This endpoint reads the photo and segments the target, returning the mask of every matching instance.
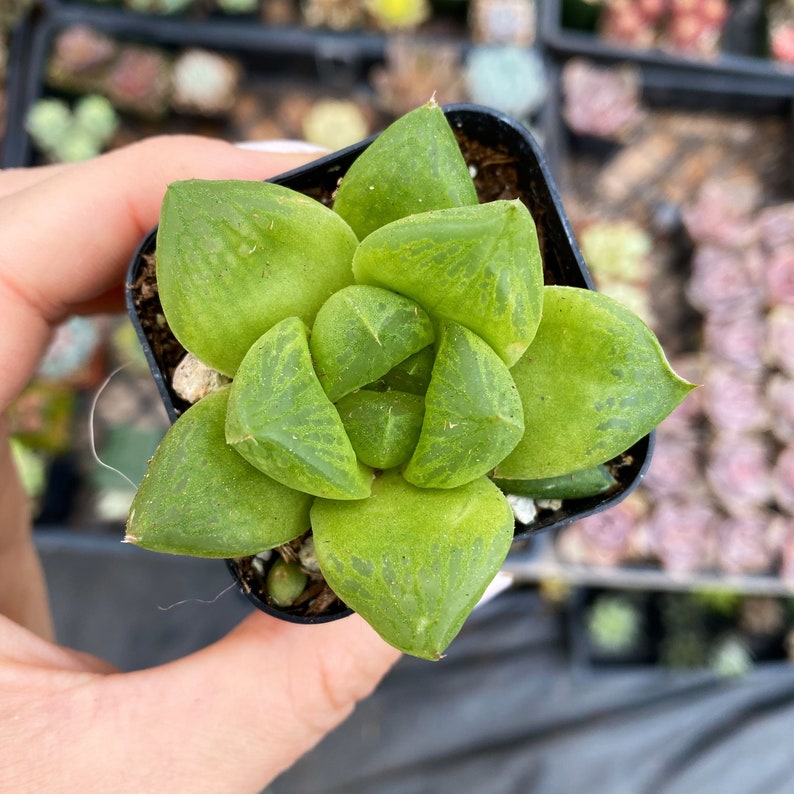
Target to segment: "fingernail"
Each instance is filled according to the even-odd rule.
[[[260,152],[286,154],[301,153],[305,153],[309,154],[313,153],[320,154],[329,152],[326,148],[305,141],[290,139],[272,139],[274,140],[252,141],[244,141],[234,143],[239,148]]]

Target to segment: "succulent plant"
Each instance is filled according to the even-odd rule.
[[[258,10],[259,4],[259,0],[216,0],[217,7],[222,13],[231,15],[246,14],[253,14]]]
[[[629,652],[636,648],[644,630],[644,623],[641,613],[631,599],[622,595],[615,594],[611,595],[599,595],[589,607],[586,614],[586,626],[588,638],[595,649],[600,652],[613,655]]]
[[[55,36],[52,51],[48,59],[46,76],[47,84],[55,88],[78,92],[90,92],[95,90],[117,56],[119,45],[114,39],[84,24],[74,24],[67,27]]]
[[[564,475],[608,463],[656,425],[693,387],[670,371],[657,340],[641,321],[610,298],[590,290],[545,285],[535,223],[521,200],[481,202],[445,113],[432,101],[396,121],[358,156],[336,190],[333,209],[274,183],[188,180],[168,187],[157,232],[157,282],[164,313],[176,338],[202,362],[234,378],[231,385],[201,398],[174,423],[153,459],[130,510],[126,540],[154,550],[212,557],[247,557],[302,537],[311,526],[319,566],[330,589],[397,647],[424,658],[438,659],[504,561],[514,534],[514,518],[506,497],[489,476],[519,483]],[[587,381],[588,402],[572,383]]]
[[[705,374],[701,397],[703,412],[717,431],[729,434],[740,434],[764,431],[768,430],[770,421],[763,396],[762,380],[758,373],[748,372],[729,366],[715,364],[709,368]]]
[[[124,6],[133,11],[140,13],[146,13],[156,15],[170,15],[182,13],[190,8],[193,4],[195,0],[124,0]]]
[[[780,304],[794,305],[794,244],[777,247],[765,260],[765,266],[763,271],[765,291],[768,303],[773,306]]]
[[[774,471],[774,492],[777,503],[781,510],[790,516],[794,516],[794,445],[789,445],[781,451],[776,461]]]
[[[77,100],[73,109],[74,123],[91,136],[102,147],[113,137],[119,126],[119,117],[110,101],[105,97],[98,95],[86,95]]]
[[[794,377],[794,305],[780,304],[771,309],[766,318],[766,334],[763,346],[763,359],[768,366],[779,369],[788,376]]]
[[[770,206],[763,209],[756,215],[756,233],[760,242],[767,251],[794,244],[794,202]]]
[[[730,513],[738,516],[752,514],[758,507],[772,501],[772,451],[766,437],[759,435],[719,435],[711,442],[706,463],[706,478],[717,501]]]
[[[25,128],[38,148],[44,151],[52,151],[65,134],[72,123],[72,111],[64,100],[48,97],[37,100],[26,113]]]
[[[326,99],[316,101],[304,119],[303,130],[305,140],[333,151],[351,145],[366,137],[369,133],[367,121],[355,101]]]
[[[718,514],[706,500],[697,500],[687,497],[662,501],[655,505],[650,515],[647,526],[649,545],[666,572],[673,576],[683,576],[708,569],[713,563],[717,537],[716,532],[719,520]]]
[[[363,25],[365,17],[364,5],[363,0],[302,0],[301,9],[303,20],[309,27],[326,27],[335,30],[347,30],[359,28]]]
[[[200,48],[191,48],[180,53],[174,62],[171,78],[172,82],[172,106],[179,111],[211,116],[220,115],[231,110],[237,99],[242,69],[239,63],[226,55]]]
[[[541,56],[536,51],[517,47],[502,47],[476,46],[469,51],[465,67],[466,84],[470,99],[476,103],[486,104],[519,119],[528,119],[542,107],[547,95],[547,76]]]
[[[794,6],[789,2],[774,2],[770,5],[767,15],[768,20],[767,25],[768,32],[769,50],[774,58],[785,63],[794,63]]]
[[[775,373],[767,380],[765,390],[767,409],[770,415],[776,417],[771,427],[772,433],[777,441],[783,444],[791,444],[794,440],[794,379],[781,374]]]
[[[501,45],[523,47],[530,47],[535,43],[537,23],[537,10],[534,0],[472,0],[469,6],[468,19],[472,39],[475,44],[496,46]]]
[[[640,124],[645,116],[641,103],[642,80],[638,68],[628,64],[617,66],[600,66],[584,58],[572,58],[564,64],[561,75],[561,84],[563,100],[562,114],[569,128],[576,133],[621,141],[627,140]]]
[[[709,663],[712,671],[721,678],[739,678],[745,676],[751,672],[754,666],[753,658],[745,641],[737,635],[730,635],[717,640],[711,649]]]
[[[36,147],[51,160],[57,162],[77,162],[97,156],[106,147],[119,125],[118,116],[108,100],[98,95],[88,95],[78,100],[73,111],[63,100],[48,98],[40,99],[29,108],[26,120],[26,127]]]
[[[767,540],[767,531],[771,518],[770,514],[759,507],[755,513],[738,517],[725,518],[721,522],[719,528],[718,558],[720,567],[726,574],[753,574],[770,572],[774,558],[774,552]]]
[[[363,0],[363,7],[378,29],[388,32],[413,30],[429,19],[432,13],[431,7],[427,0]]]
[[[601,37],[610,42],[630,47],[646,49],[655,45],[658,34],[658,24],[662,16],[668,9],[670,0],[604,0],[599,22],[599,32]]]
[[[461,64],[461,48],[459,44],[435,40],[431,42],[421,40],[405,35],[393,35],[388,37],[385,46],[385,64],[372,70],[371,81],[375,89],[379,106],[397,118],[425,102],[428,96],[434,96],[440,105],[461,101],[466,97]]]
[[[745,596],[741,602],[739,617],[739,626],[743,632],[752,636],[771,636],[782,632],[786,624],[786,610],[783,602],[780,598],[773,596]]]
[[[652,460],[643,482],[643,488],[657,500],[672,498],[682,498],[689,494],[697,494],[705,491],[705,483],[702,476],[702,462],[700,458],[700,442],[694,435],[686,436],[664,432],[664,422],[658,431]]]
[[[763,300],[761,265],[757,252],[709,245],[702,245],[697,248],[691,263],[692,274],[686,288],[686,294],[691,304],[702,312],[716,314],[736,314],[758,309]]]
[[[138,115],[156,117],[165,114],[169,107],[171,92],[171,60],[161,50],[155,47],[136,45],[124,45],[120,50],[111,68],[101,84],[104,93],[116,107]]]
[[[752,309],[744,312],[734,314],[722,313],[710,313],[706,316],[703,328],[703,345],[711,361],[718,365],[724,364],[735,367],[741,371],[757,372],[764,368],[763,353],[766,335],[765,316],[759,311]]]
[[[729,14],[729,6],[727,0],[670,0],[670,14],[666,23],[664,42],[665,46],[674,51],[696,57],[707,58],[716,57],[720,48],[722,33]]]

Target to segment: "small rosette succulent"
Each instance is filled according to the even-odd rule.
[[[278,184],[237,181],[188,181],[171,184],[163,203],[157,237],[157,280],[164,313],[177,340],[198,359],[232,380],[190,407],[174,424],[155,455],[130,510],[126,539],[152,550],[212,557],[243,558],[286,543],[311,530],[319,568],[331,589],[398,649],[428,659],[439,659],[506,558],[514,533],[514,517],[503,491],[515,488],[546,494],[549,483],[566,488],[643,438],[692,388],[671,371],[654,336],[640,320],[610,298],[585,289],[545,285],[535,222],[520,200],[479,203],[470,173],[442,110],[433,101],[404,116],[381,134],[351,165],[337,191],[332,209]]]

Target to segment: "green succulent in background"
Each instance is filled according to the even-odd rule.
[[[194,4],[194,0],[124,0],[123,5],[130,10],[140,13],[145,13],[157,15],[168,15],[177,14],[186,11]]]
[[[439,659],[504,561],[515,533],[512,509],[490,475],[518,484],[601,466],[645,435],[693,388],[671,371],[656,339],[641,321],[610,298],[584,289],[543,285],[543,269],[534,221],[521,201],[478,202],[474,184],[443,111],[432,101],[399,119],[358,157],[342,179],[332,210],[303,195],[271,183],[196,180],[171,184],[163,203],[157,237],[157,280],[164,312],[175,336],[196,358],[232,378],[232,383],[193,404],[175,423],[154,456],[130,510],[126,540],[156,551],[213,557],[241,557],[277,547],[312,530],[319,569],[334,592],[398,649],[428,659]]]
[[[732,679],[744,677],[752,671],[754,664],[752,656],[746,643],[738,636],[730,635],[717,640],[712,647],[709,659],[710,667],[719,677]]]
[[[587,610],[586,619],[587,634],[594,648],[607,654],[618,654],[628,652],[636,648],[641,638],[644,627],[643,618],[635,603],[628,597],[619,594],[599,595]]]
[[[37,148],[55,162],[79,162],[99,155],[112,139],[119,126],[118,114],[107,98],[96,94],[89,94],[77,100],[72,109],[65,101],[55,98],[41,98],[31,106],[26,116],[25,127]]]

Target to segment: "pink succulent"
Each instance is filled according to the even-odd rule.
[[[581,519],[569,529],[576,532],[580,546],[581,562],[596,566],[615,566],[626,560],[632,547],[632,537],[644,519],[645,503],[640,499],[627,498],[609,510]]]
[[[756,234],[764,249],[771,250],[794,243],[794,202],[791,202],[766,208],[759,212],[756,221]]]
[[[643,489],[647,491],[657,500],[676,497],[684,497],[688,494],[696,494],[706,488],[701,475],[702,467],[699,457],[699,447],[697,439],[692,436],[688,438],[665,433],[663,424],[658,431],[650,466],[642,484]]]
[[[607,0],[600,15],[600,36],[606,40],[618,44],[639,48],[648,48],[654,45],[657,33],[655,25],[657,18],[655,4],[650,7],[651,13],[646,13],[645,3],[634,0]]]
[[[703,389],[703,410],[705,415],[718,431],[735,434],[748,433],[766,430],[768,426],[768,417],[761,389],[761,382],[757,375],[726,366],[714,366],[707,372]]]
[[[760,512],[753,515],[727,518],[721,522],[718,531],[718,556],[721,569],[728,574],[756,574],[768,572],[772,566],[775,555],[766,537],[767,529],[772,517],[769,513]]]
[[[767,315],[766,334],[763,349],[764,360],[768,366],[778,368],[787,375],[794,377],[794,306],[783,304],[774,307]]]
[[[780,452],[774,468],[774,492],[777,503],[781,510],[790,516],[794,516],[794,445],[789,445]]]
[[[714,510],[705,502],[685,499],[680,501],[670,500],[659,503],[652,512],[647,526],[650,547],[668,573],[672,575],[684,575],[707,569],[712,565],[714,553],[715,530],[718,520]]]
[[[794,24],[787,24],[779,27],[771,31],[770,36],[770,48],[774,57],[780,61],[788,63],[794,63]]]
[[[779,577],[790,585],[794,584],[794,519],[788,518],[779,518],[775,521],[779,523],[779,531],[781,535],[780,551],[781,561],[779,571]]]
[[[768,303],[772,306],[780,304],[794,305],[794,244],[789,243],[775,248],[766,260],[764,271],[764,284]]]
[[[754,241],[757,230],[753,217],[753,213],[758,203],[760,195],[760,182],[756,177],[750,178],[736,176],[728,179],[713,178],[706,181],[701,185],[694,202],[682,208],[682,219],[691,239],[700,244],[707,243],[730,248],[745,246]]]
[[[562,112],[568,127],[576,133],[608,138],[623,138],[636,128],[644,115],[641,109],[641,80],[638,70],[630,66],[610,67],[598,66],[582,58],[573,58],[566,63],[562,71],[561,82],[564,101]]]
[[[764,437],[757,435],[741,435],[739,436],[719,436],[714,440],[708,453],[706,472],[706,477],[716,502],[732,515],[740,516],[752,514],[772,499],[772,469],[769,445]]]
[[[757,308],[762,302],[759,267],[753,256],[746,251],[709,245],[704,245],[697,249],[691,262],[692,274],[686,289],[687,296],[691,304],[703,313],[734,314]]]
[[[765,393],[769,415],[775,418],[770,427],[775,438],[782,443],[787,444],[794,442],[794,378],[780,374],[774,374],[767,380]]]
[[[762,354],[766,332],[766,327],[763,316],[757,311],[751,310],[740,314],[717,313],[719,314],[707,314],[703,328],[703,339],[706,352],[713,361],[718,364],[724,363],[746,371],[758,371],[765,367]]]

